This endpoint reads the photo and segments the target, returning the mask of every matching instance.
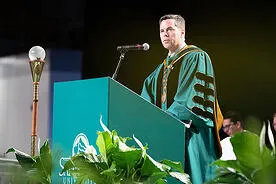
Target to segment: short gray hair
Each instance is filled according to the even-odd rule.
[[[185,30],[185,20],[181,15],[175,14],[166,14],[168,15],[163,15],[159,20],[159,25],[160,25],[162,21],[169,19],[171,19],[175,20],[175,26],[181,29]]]

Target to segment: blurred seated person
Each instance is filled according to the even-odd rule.
[[[221,160],[236,160],[236,157],[233,151],[233,149],[230,139],[232,135],[238,132],[242,132],[244,130],[243,127],[243,119],[240,113],[236,111],[228,111],[222,116],[224,117],[222,129],[228,137],[225,138],[221,140],[222,153]]]

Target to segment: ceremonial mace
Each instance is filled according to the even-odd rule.
[[[45,61],[44,59],[46,54],[44,49],[42,47],[38,46],[33,46],[29,51],[29,62],[31,70],[33,85],[33,93],[32,112],[32,122],[31,141],[31,155],[35,157],[38,148],[37,147],[37,135],[38,117],[38,102],[39,96],[38,98],[39,88],[39,84]]]

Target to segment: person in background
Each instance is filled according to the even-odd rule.
[[[222,129],[226,134],[228,137],[225,138],[221,140],[222,153],[221,160],[236,160],[236,157],[234,153],[232,145],[230,141],[231,136],[236,133],[244,131],[243,124],[243,119],[240,113],[236,111],[228,111],[222,116],[224,117]]]
[[[276,147],[276,112],[273,113],[272,126],[271,127],[274,139],[274,144]]]
[[[274,113],[273,114],[273,118],[272,123],[274,131],[276,131],[276,112]]]
[[[141,96],[145,99],[159,107],[169,114],[177,118],[183,122],[189,124],[190,128],[186,128],[185,149],[185,157],[184,170],[191,178],[192,184],[201,184],[208,181],[214,177],[216,168],[215,166],[210,166],[211,163],[218,159],[221,155],[220,137],[218,132],[222,125],[223,118],[219,106],[217,98],[215,76],[211,60],[208,54],[200,48],[194,45],[190,45],[186,44],[185,37],[186,32],[185,27],[185,20],[181,15],[175,14],[168,14],[163,16],[159,19],[160,37],[163,47],[169,51],[164,60],[144,80]]]
[[[225,113],[223,117],[224,117],[223,124],[222,128],[225,133],[229,136],[231,136],[236,133],[239,132],[243,131],[243,119],[240,113],[236,111],[229,111]]]

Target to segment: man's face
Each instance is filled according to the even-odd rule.
[[[273,118],[273,127],[275,131],[276,129],[276,113]]]
[[[229,119],[224,119],[223,122],[223,126],[222,128],[225,133],[229,136],[231,136],[237,132],[240,132],[240,124],[239,120],[236,124]]]
[[[181,44],[183,37],[184,39],[184,31],[179,28],[175,26],[175,20],[173,19],[165,19],[167,20],[163,20],[160,24],[160,38],[163,46],[171,52],[174,52],[182,43]]]

